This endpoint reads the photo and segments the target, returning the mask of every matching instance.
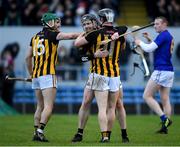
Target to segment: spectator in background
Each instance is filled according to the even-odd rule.
[[[58,17],[63,18],[65,14],[64,13],[64,6],[60,4],[58,4],[55,10],[55,13]],[[71,17],[71,19],[72,19],[72,18]]]
[[[75,1],[71,0],[64,0],[66,1],[60,0],[28,0],[24,1],[16,0],[2,0],[4,1],[0,1],[0,13],[1,11],[0,15],[0,25],[8,25],[8,24],[15,25],[40,25],[40,21],[39,20],[44,12],[53,12],[57,14],[57,16],[61,17],[63,20],[62,24],[66,26],[80,26],[80,19],[83,14],[93,11],[93,15],[95,11],[96,12],[100,9],[105,8],[103,7],[113,8],[115,11],[116,16],[119,16],[119,8],[120,2],[117,0],[79,0]],[[13,12],[10,8],[10,6],[16,6],[15,11],[13,7]],[[4,19],[6,19],[6,23],[4,24]]]
[[[47,12],[49,8],[48,7],[48,3],[47,5],[46,0],[36,0],[36,7],[38,7],[38,10],[36,15],[38,20],[40,20],[41,19],[43,14]],[[38,21],[38,25],[42,24],[40,23],[42,22]]]
[[[5,76],[8,75],[12,77],[15,77],[14,68],[14,66],[15,62],[14,64],[15,59],[17,56],[19,52],[19,44],[17,43],[11,43],[13,44],[8,44],[3,50],[1,54],[1,60],[2,66],[1,64],[2,72],[3,73],[2,76],[3,76],[2,83],[2,94],[1,96],[4,101],[11,106],[13,106],[13,101],[12,101],[14,93],[14,87],[15,81],[9,81],[5,80]]]
[[[90,7],[89,10],[89,14],[93,14],[98,17],[97,14],[97,13],[100,9],[99,5],[97,3],[93,3]]]
[[[32,1],[27,1],[27,3],[25,3],[24,9],[23,11],[23,15],[22,13],[23,17],[23,25],[37,25],[39,20],[38,20],[36,15],[38,10],[36,6],[36,0],[30,0]]]
[[[173,25],[177,26],[180,25],[180,1],[179,4],[177,0],[171,0],[170,3],[169,7],[167,8],[169,8],[170,18],[170,24]]]
[[[62,24],[63,25],[70,26],[74,26],[75,24],[74,19],[75,15],[75,11],[76,7],[74,3],[73,4],[72,0],[67,0],[65,1],[64,2],[64,15],[62,19],[63,19]]]
[[[52,0],[50,4],[49,5],[49,11],[54,12],[55,12],[56,9],[58,5],[61,5],[61,3],[59,3],[59,0]]]
[[[168,8],[168,4],[166,0],[158,0],[157,3],[157,8],[158,12],[157,10],[157,16],[162,16],[166,18],[169,23],[170,18]]]
[[[73,12],[69,9],[65,10],[65,13],[64,13],[62,25],[69,26],[74,26]]]
[[[4,23],[4,21],[6,13],[5,9],[4,9],[2,1],[0,1],[0,25],[3,25]]]
[[[147,13],[149,18],[149,22],[152,22],[157,15],[157,10],[158,12],[157,8],[158,10],[156,3],[158,2],[155,0],[145,0],[146,7],[147,9]]]
[[[76,26],[80,26],[81,24],[81,18],[86,12],[85,6],[82,4],[83,5],[79,5],[79,6],[76,10],[75,23]]]
[[[22,24],[21,21],[20,8],[18,4],[18,1],[16,0],[9,0],[8,3],[9,1],[7,8],[8,9],[7,12],[6,16],[4,20],[4,25],[17,26]]]

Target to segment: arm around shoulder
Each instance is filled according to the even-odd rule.
[[[57,40],[64,40],[75,39],[81,34],[79,33],[65,33],[62,32],[58,33],[58,35],[56,37]]]
[[[88,44],[88,42],[85,37],[84,34],[85,33],[83,33],[79,35],[76,39],[74,43],[74,44],[76,47],[80,47],[86,44]]]

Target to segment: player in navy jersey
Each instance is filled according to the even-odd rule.
[[[162,17],[157,17],[154,23],[155,23],[154,27],[157,33],[159,33],[159,34],[154,41],[152,41],[148,44],[145,43],[137,38],[135,40],[136,45],[138,45],[146,52],[154,52],[154,70],[146,86],[143,97],[150,108],[158,115],[159,115],[162,122],[162,126],[160,130],[156,132],[165,134],[169,133],[167,128],[173,123],[170,119],[171,113],[171,107],[169,98],[170,90],[173,84],[174,75],[173,66],[171,60],[172,53],[174,44],[174,41],[172,36],[167,29],[168,22],[167,22],[166,18]],[[155,91],[159,91],[163,108],[162,110],[160,106],[158,103],[154,98]],[[146,37],[149,41],[150,39],[147,33]]]

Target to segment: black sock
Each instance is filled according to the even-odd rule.
[[[107,131],[107,134],[109,141],[111,136],[111,131]]]
[[[43,130],[44,130],[44,129],[46,125],[47,124],[41,123],[40,124],[40,129]]]
[[[83,135],[83,129],[78,128],[78,134]]]
[[[127,137],[127,134],[126,129],[121,129],[121,136],[123,137]]]

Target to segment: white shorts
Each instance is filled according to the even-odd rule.
[[[109,83],[109,91],[111,92],[115,92],[122,88],[122,82],[121,84],[120,76],[116,77],[110,77],[109,80],[110,78]]]
[[[44,75],[46,76],[41,76],[37,78],[33,78],[32,81],[32,89],[41,89],[42,90],[43,89],[50,88],[54,87],[57,88],[57,80],[56,75]]]
[[[172,87],[174,78],[174,72],[170,71],[162,71],[156,70],[152,73],[151,78],[151,79],[157,83],[159,85],[166,87]]]
[[[88,80],[86,84],[86,88],[89,89],[102,91],[109,90],[109,86],[108,85],[109,81],[109,77],[103,76],[95,73],[91,73],[89,76]]]
[[[121,87],[122,89],[122,85],[120,80],[120,76],[116,77],[108,77],[104,76],[94,73],[90,73],[88,80],[86,84],[86,88],[89,89],[103,91],[108,90],[112,92],[118,91]]]

